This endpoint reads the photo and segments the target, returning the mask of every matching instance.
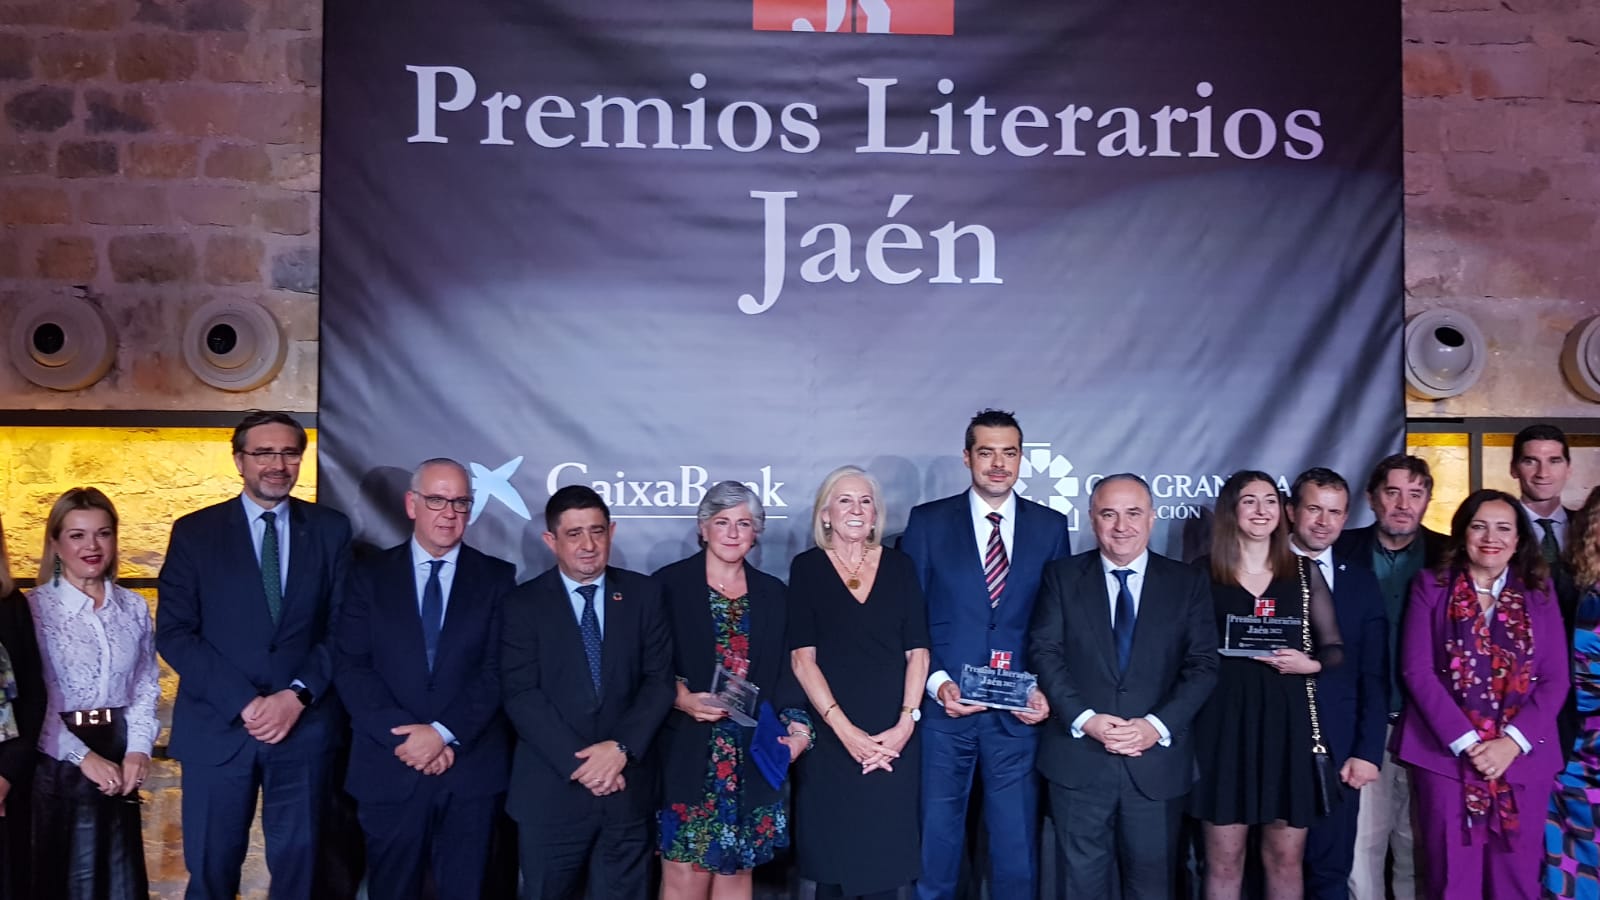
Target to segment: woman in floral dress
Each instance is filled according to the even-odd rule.
[[[790,841],[785,788],[773,786],[750,754],[753,729],[734,721],[709,693],[719,668],[760,688],[759,701],[772,707],[787,734],[779,738],[791,761],[808,748],[813,738],[803,696],[790,668],[786,642],[785,585],[748,564],[746,559],[765,523],[760,499],[742,483],[728,481],[712,486],[697,510],[700,552],[656,572],[672,628],[678,681],[677,699],[660,738],[663,756],[663,807],[658,814],[664,898],[749,898],[753,892],[752,868],[769,861]]]

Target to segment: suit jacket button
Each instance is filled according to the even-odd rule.
[[[268,651],[270,653],[275,653],[277,649],[275,642],[274,644],[269,644]]]
[[[987,630],[992,630],[990,631],[996,630],[997,625],[990,623]]]
[[[1127,688],[1119,688],[1118,691],[1119,694],[1125,694],[1129,691],[1128,690]]]

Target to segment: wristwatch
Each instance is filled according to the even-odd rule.
[[[308,707],[313,704],[314,696],[309,688],[302,686],[295,690],[296,696],[303,707]]]
[[[901,710],[902,714],[909,714],[914,724],[920,722],[921,715],[920,708],[916,707],[902,707]]]
[[[617,748],[623,755],[626,762],[634,762],[633,758],[627,746],[620,741],[616,741]]]

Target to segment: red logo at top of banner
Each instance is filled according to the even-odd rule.
[[[954,0],[753,0],[753,29],[767,31],[821,32],[843,32],[887,34],[950,35],[954,33]]]
[[[1013,652],[1005,651],[992,650],[989,664],[989,668],[995,669],[1008,670],[1011,668]]]
[[[1254,609],[1254,616],[1259,617],[1273,617],[1276,613],[1276,599],[1268,597],[1262,597],[1255,600]]]

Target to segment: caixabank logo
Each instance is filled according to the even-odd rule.
[[[753,0],[753,29],[767,31],[932,35],[952,35],[954,31],[954,0]]]

